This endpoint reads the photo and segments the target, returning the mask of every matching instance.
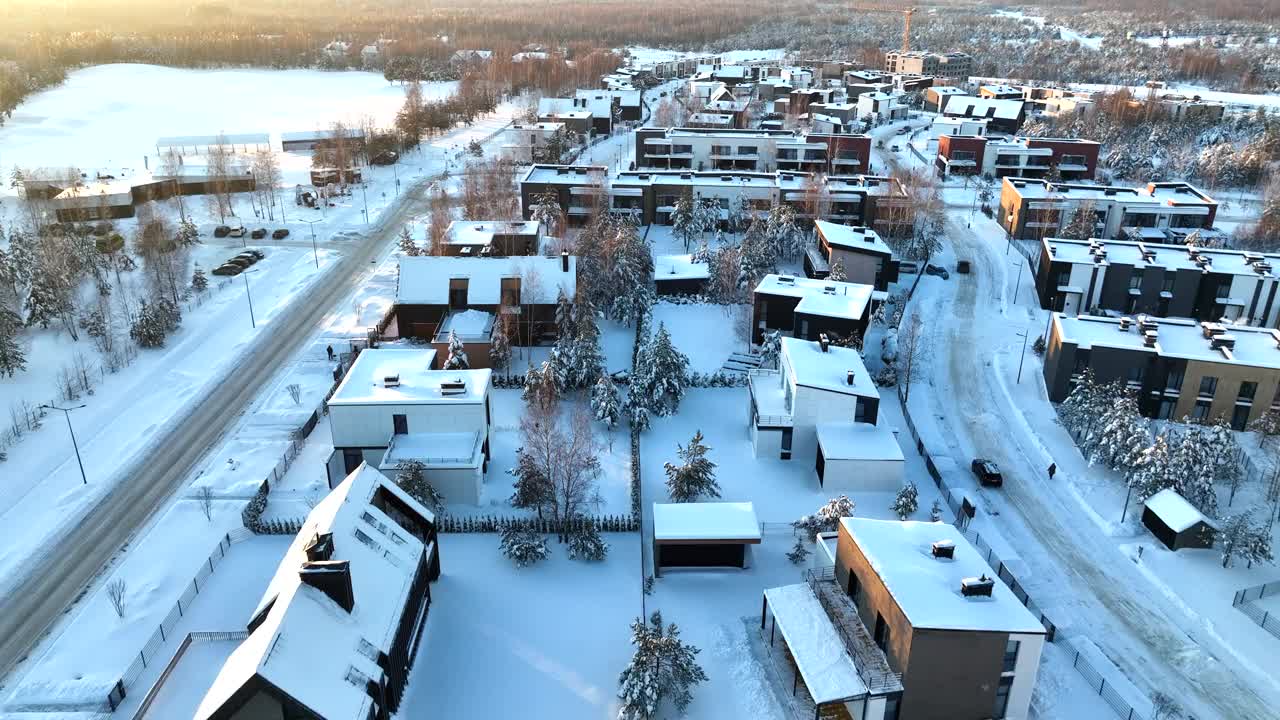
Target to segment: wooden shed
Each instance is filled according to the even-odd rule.
[[[653,505],[654,566],[656,575],[661,576],[663,569],[673,567],[747,567],[747,545],[761,543],[761,529],[751,502],[719,502],[715,503],[657,503]]]
[[[1172,550],[1188,548],[1212,548],[1218,527],[1214,522],[1205,516],[1173,489],[1164,489],[1145,501],[1142,522],[1155,537]]]

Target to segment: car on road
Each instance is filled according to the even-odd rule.
[[[267,234],[267,230],[264,228],[256,228],[250,233],[250,237],[256,240],[265,238]]]
[[[287,238],[291,232],[287,229],[282,228],[275,230],[272,234],[272,238],[277,240]]]
[[[229,262],[223,264],[211,271],[211,274],[217,276],[234,276],[243,272],[244,268],[239,265]]]
[[[231,230],[230,226],[222,225],[218,225],[214,230],[212,235],[216,238],[225,238],[230,234]]]
[[[981,458],[974,458],[971,464],[971,468],[974,474],[982,485],[988,486],[999,487],[1003,485],[1003,479],[1002,474],[997,464],[993,461]]]
[[[246,269],[254,264],[257,260],[249,256],[239,255],[225,262],[224,265],[234,265],[241,268],[242,270]]]
[[[898,270],[900,274],[919,274],[919,264],[914,261],[900,261]]]
[[[895,152],[900,152],[901,150],[901,146],[897,144],[895,144],[891,146],[891,150]]]
[[[896,134],[901,135],[905,135],[910,131],[910,127],[905,126],[898,129]]]
[[[957,272],[960,274],[969,274],[971,267],[969,260],[957,260]]]
[[[247,232],[243,225],[235,228],[230,228],[228,234],[229,237],[237,238],[241,238],[245,236]]]
[[[930,264],[925,267],[925,274],[939,277],[945,280],[949,278],[949,272],[944,268]]]

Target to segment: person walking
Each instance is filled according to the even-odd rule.
[[[334,360],[334,351],[331,345],[326,347],[327,356],[330,361]]]
[[[1051,481],[1054,477],[1057,469],[1056,467],[1056,463],[1051,463],[1048,468],[1048,476]]]

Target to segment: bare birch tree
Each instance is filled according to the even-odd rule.
[[[278,200],[278,188],[283,179],[278,159],[273,151],[269,149],[262,149],[255,154],[253,162],[253,174],[255,178],[255,192],[259,199],[259,203],[266,209],[268,219],[274,221],[274,213]]]

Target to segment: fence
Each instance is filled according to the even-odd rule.
[[[1082,654],[1076,651],[1073,658],[1073,666],[1079,673],[1117,715],[1125,720],[1145,720],[1142,715],[1118,694],[1113,686],[1108,684],[1105,679],[1087,660]]]
[[[139,705],[133,716],[133,720],[141,720],[147,713],[154,702],[160,690],[188,649],[193,642],[242,640],[248,637],[248,631],[233,631],[229,632],[192,632],[187,634],[177,650]]]
[[[107,706],[114,711],[126,696],[128,688],[137,680],[141,673],[157,660],[157,655],[169,638],[174,637],[174,629],[201,590],[202,583],[210,576],[225,557],[227,551],[232,544],[248,538],[251,534],[245,529],[238,529],[224,535],[168,614],[145,644],[137,656],[110,690],[106,700]]]
[[[1256,601],[1271,595],[1280,593],[1280,580],[1271,583],[1250,587],[1236,592],[1233,598],[1233,607],[1239,610],[1274,637],[1280,640],[1280,617],[1252,603]]]

